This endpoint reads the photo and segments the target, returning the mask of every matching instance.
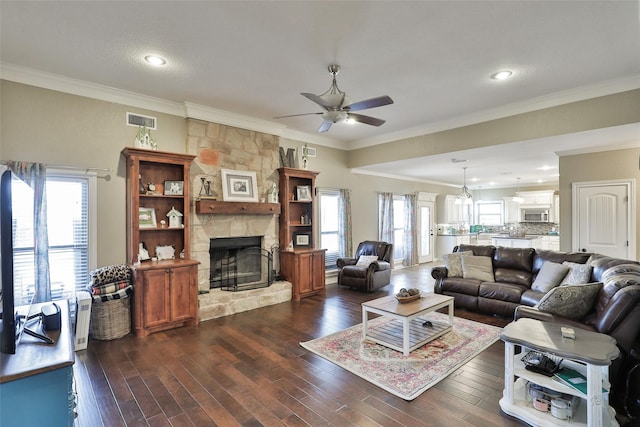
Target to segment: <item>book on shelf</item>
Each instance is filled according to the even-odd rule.
[[[573,388],[577,390],[586,395],[587,393],[587,380],[586,376],[575,370],[563,366],[560,370],[553,375],[552,379],[560,383]],[[602,392],[606,394],[607,390],[603,388]]]

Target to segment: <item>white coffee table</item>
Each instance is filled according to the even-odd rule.
[[[394,296],[388,296],[362,303],[363,331],[363,339],[374,342],[401,352],[406,356],[412,351],[450,331],[453,327],[454,309],[454,298],[444,295],[427,293],[417,300],[407,303],[399,303]],[[449,322],[430,321],[431,325],[424,325],[424,320],[419,317],[444,307],[448,307]],[[368,323],[369,317],[369,312],[392,318],[394,321],[379,327],[369,327]]]

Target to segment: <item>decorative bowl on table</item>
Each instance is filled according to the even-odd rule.
[[[419,289],[415,288],[408,289],[402,288],[396,295],[395,293],[395,298],[401,303],[406,303],[417,300],[421,297]]]

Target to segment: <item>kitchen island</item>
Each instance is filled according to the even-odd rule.
[[[537,235],[533,235],[529,236],[516,237],[508,236],[492,237],[492,244],[495,246],[509,247],[518,248],[528,248],[537,247],[537,240],[542,237]]]

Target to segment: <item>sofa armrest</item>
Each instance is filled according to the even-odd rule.
[[[523,305],[520,305],[516,307],[514,314],[514,320],[517,320],[521,318],[529,318],[542,321],[552,322],[555,320],[555,316],[550,313],[541,311],[536,308],[531,307]]]
[[[447,268],[443,266],[438,266],[440,267],[436,267],[432,268],[431,273],[432,278],[436,279],[434,280],[439,280],[444,279],[446,278],[448,274],[448,270]]]
[[[355,265],[358,261],[354,258],[339,258],[336,260],[336,264],[339,269],[341,269],[346,266],[349,265]]]
[[[379,260],[373,262],[369,265],[369,269],[373,271],[373,272],[386,270],[390,270],[391,266],[389,262]]]

